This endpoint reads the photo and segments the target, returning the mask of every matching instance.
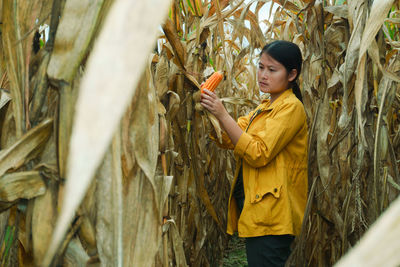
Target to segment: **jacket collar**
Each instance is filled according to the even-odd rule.
[[[293,94],[292,89],[287,89],[271,104],[269,99],[267,100],[263,100],[262,103],[264,104],[265,110],[272,110],[277,106],[285,99],[289,96]]]

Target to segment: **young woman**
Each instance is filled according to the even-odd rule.
[[[226,148],[234,149],[234,154],[237,162],[234,181],[230,193],[228,209],[227,230],[228,234],[232,234],[237,231],[239,236],[245,238],[247,259],[249,267],[268,266],[284,266],[286,261],[290,254],[290,246],[295,236],[299,234],[304,214],[307,197],[307,146],[308,132],[305,113],[299,88],[296,81],[301,71],[302,59],[300,50],[296,44],[285,41],[274,41],[263,48],[260,56],[258,68],[258,83],[261,91],[270,94],[270,99],[264,101],[253,111],[246,116],[239,118],[237,122],[229,115],[219,98],[211,91],[205,90],[201,97],[201,105],[216,116],[224,130],[223,141],[219,146]]]

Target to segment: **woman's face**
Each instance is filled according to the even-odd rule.
[[[259,63],[258,70],[258,82],[260,90],[265,93],[270,93],[272,102],[274,100],[288,88],[288,84],[295,79],[297,74],[297,70],[293,69],[289,74],[285,67],[266,53],[262,53]]]

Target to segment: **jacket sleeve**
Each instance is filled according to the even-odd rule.
[[[220,147],[224,149],[231,149],[233,150],[235,146],[233,144],[230,139],[228,135],[224,130],[222,133],[222,143],[219,142],[215,132],[214,130],[209,136],[212,140],[216,142],[217,146]],[[246,128],[252,115],[255,111],[253,111],[248,114],[248,115],[240,117],[238,119],[237,123],[240,128],[241,128],[244,132]]]
[[[210,139],[211,139],[215,142],[218,147],[225,149],[234,149],[234,147],[229,137],[225,131],[222,131],[222,143],[220,143],[216,134],[215,131],[214,131],[209,134]]]
[[[273,117],[269,117],[265,119],[265,128],[255,133],[248,133],[244,132],[240,137],[234,149],[234,154],[244,159],[251,167],[258,168],[267,165],[294,137],[304,125],[306,121],[306,118],[303,106],[300,102],[287,102],[278,107],[278,110]]]

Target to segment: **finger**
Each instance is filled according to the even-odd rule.
[[[216,94],[214,92],[207,89],[206,88],[207,94],[207,95],[211,96],[210,97],[215,99],[216,98]]]
[[[203,94],[201,99],[204,100],[208,100],[206,101],[212,102],[213,100],[212,96],[205,94]]]
[[[211,108],[211,106],[204,102],[200,102],[201,105],[208,110],[212,109]]]
[[[213,103],[215,102],[205,99],[200,102],[208,107],[206,108],[208,109],[214,109],[215,104]]]
[[[202,93],[204,94],[201,94],[201,99],[211,99],[211,96],[206,93]]]
[[[207,106],[211,106],[212,104],[212,102],[210,100],[204,99],[200,102],[206,104]]]
[[[206,95],[210,95],[213,93],[211,91],[205,88],[203,88],[203,93],[208,94]]]

